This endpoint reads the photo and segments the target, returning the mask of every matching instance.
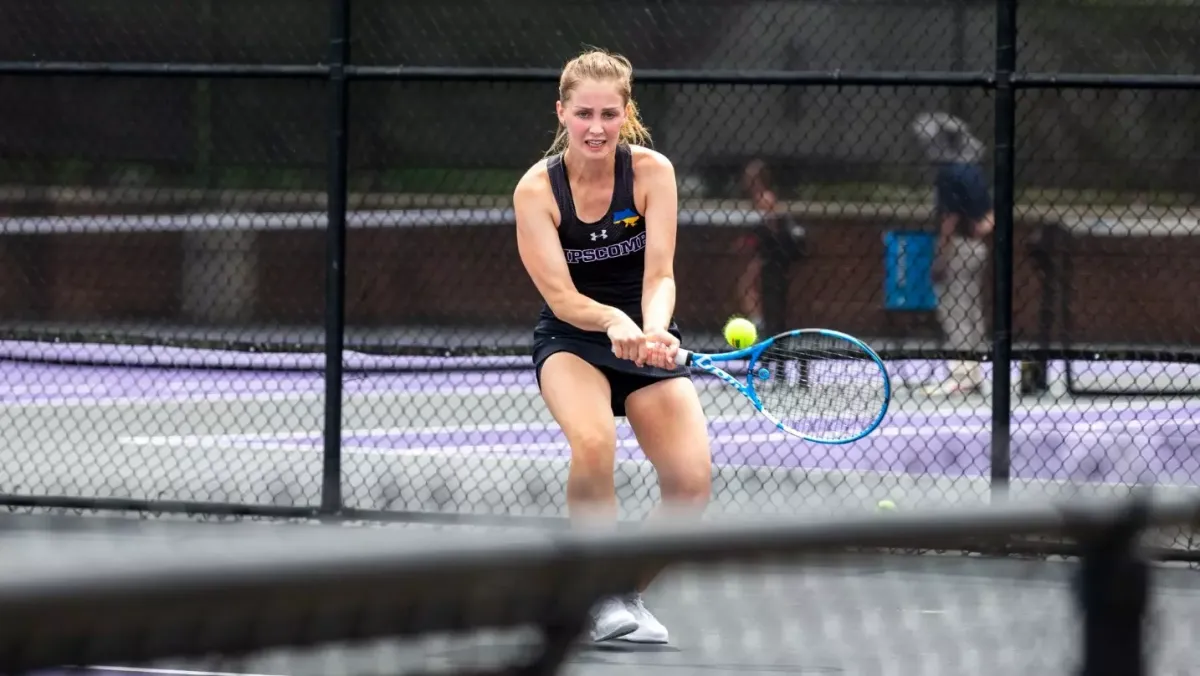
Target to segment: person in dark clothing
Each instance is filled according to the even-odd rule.
[[[594,49],[570,61],[561,73],[557,111],[560,128],[547,157],[529,169],[514,191],[517,242],[522,263],[545,302],[534,330],[533,359],[543,400],[564,433],[572,454],[566,488],[568,507],[573,524],[613,526],[616,520],[614,468],[617,445],[614,417],[627,417],[641,448],[656,470],[663,503],[655,514],[674,513],[698,514],[708,502],[711,488],[711,459],[706,419],[688,370],[674,363],[683,336],[673,318],[675,307],[674,255],[677,230],[677,191],[674,167],[665,156],[644,146],[649,139],[631,97],[632,68],[625,58]],[[594,641],[668,642],[667,629],[646,609],[641,596],[652,575],[630,593],[601,601],[593,611],[591,634]]]
[[[766,164],[756,159],[749,163],[743,173],[742,184],[754,208],[763,218],[741,242],[742,250],[752,252],[752,256],[739,280],[739,304],[744,315],[758,326],[760,334],[766,336],[774,335],[788,329],[786,308],[791,266],[802,253],[803,230],[789,213],[779,207]]]

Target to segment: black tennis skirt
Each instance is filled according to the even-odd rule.
[[[637,390],[666,379],[691,376],[687,367],[677,367],[671,370],[648,366],[639,367],[631,361],[617,358],[613,353],[607,334],[596,332],[586,332],[557,320],[543,318],[534,330],[533,358],[540,387],[542,365],[549,356],[558,352],[567,352],[575,355],[597,368],[608,379],[612,393],[612,408],[614,416],[625,417],[625,399]],[[683,340],[678,328],[674,324],[667,330],[678,339]]]

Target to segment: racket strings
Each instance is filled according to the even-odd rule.
[[[830,336],[802,334],[778,338],[761,356],[755,368],[759,373],[755,388],[764,409],[790,429],[810,437],[833,440],[853,437],[874,422],[885,402],[886,388],[877,362],[863,349],[848,341]]]

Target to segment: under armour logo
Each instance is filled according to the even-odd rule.
[[[598,232],[593,232],[590,236],[593,243],[599,239],[607,239],[607,234],[606,229],[603,229]]]

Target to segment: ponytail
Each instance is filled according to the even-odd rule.
[[[564,151],[568,144],[568,138],[566,128],[559,122],[553,144],[544,152],[544,157],[549,157]]]
[[[652,141],[651,134],[641,120],[637,106],[633,100],[629,99],[627,105],[627,116],[622,125],[619,134],[620,141],[628,144],[649,145]]]

